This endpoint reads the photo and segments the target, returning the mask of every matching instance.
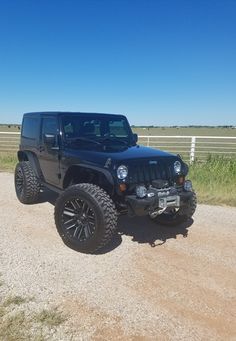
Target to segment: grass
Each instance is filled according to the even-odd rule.
[[[49,310],[44,310],[36,315],[32,318],[27,315],[25,311],[21,311],[14,313],[7,311],[4,307],[0,306],[0,340],[13,341],[26,341],[31,340],[44,341],[48,340],[47,332],[53,328],[54,328],[55,333],[58,326],[65,322],[65,318],[62,314],[57,311]]]
[[[2,274],[0,272],[0,287],[4,285],[4,281],[2,280],[1,279]]]
[[[31,340],[40,341],[44,341],[48,340],[48,332],[52,332],[52,328],[56,333],[56,328],[65,322],[66,318],[56,309],[43,309],[41,312],[33,314],[26,314],[25,310],[15,311],[15,307],[27,302],[31,301],[31,300],[17,296],[10,296],[9,298],[3,301],[0,305],[0,340],[13,341],[26,341]]]
[[[6,313],[5,308],[1,306],[0,307],[0,318],[2,318]]]
[[[48,331],[51,331],[53,327],[56,333],[56,328],[63,323],[65,319],[60,313],[49,310],[44,310],[36,316],[38,316],[41,318],[30,318],[24,311],[20,311],[15,313],[8,312],[1,307],[0,308],[0,340],[13,341],[26,341],[31,340],[40,341],[44,341],[48,340]]]
[[[27,341],[31,340],[38,341],[44,341],[49,340],[52,336],[52,331],[54,335],[57,331],[57,328],[66,321],[66,317],[56,309],[44,309],[36,313],[27,311],[28,306],[22,304],[27,304],[33,300],[32,298],[27,298],[17,295],[9,295],[5,299],[1,293],[0,298],[0,341]],[[0,282],[3,287],[5,282]],[[71,339],[74,337],[71,334]]]
[[[170,127],[144,128],[135,127],[131,129],[133,130],[133,132],[139,134],[137,135],[164,136],[172,135],[183,136],[236,136],[236,129],[234,128],[209,127],[201,127],[197,128],[191,127],[186,127],[174,128]]]
[[[63,314],[57,310],[49,310],[44,309],[39,313],[35,315],[34,320],[34,321],[39,322],[46,325],[50,327],[55,327],[61,325],[64,321],[65,323],[66,319],[65,316],[61,315]]]
[[[20,125],[14,124],[4,125],[6,124],[0,124],[0,131],[3,132],[20,132]]]
[[[236,159],[229,159],[222,157],[213,157],[209,156],[206,162],[202,163],[195,162],[190,168],[189,177],[193,182],[194,187],[197,193],[199,203],[222,205],[236,206]]]
[[[24,312],[21,311],[12,315],[8,316],[5,318],[0,320],[0,338],[1,340],[12,341],[23,341],[30,340],[31,338],[31,334],[29,328],[29,322],[26,317]]]
[[[6,307],[7,307],[13,304],[16,305],[20,305],[27,302],[28,300],[20,296],[10,296],[3,302],[3,306]]]
[[[16,153],[12,153],[4,152],[5,153],[0,153],[0,171],[14,171],[15,166],[17,162],[17,158]]]

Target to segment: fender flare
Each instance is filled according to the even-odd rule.
[[[70,165],[70,166],[67,170],[65,174],[65,176],[63,180],[63,187],[64,189],[64,184],[65,178],[67,173],[68,174],[69,169],[73,167],[83,168],[84,169],[92,170],[96,172],[104,175],[109,184],[112,189],[111,193],[109,194],[113,195],[115,192],[115,186],[114,179],[111,173],[111,172],[106,169],[92,165],[85,164],[81,163],[77,164]]]
[[[44,181],[44,179],[40,166],[37,156],[32,152],[30,151],[25,150],[23,151],[19,151],[18,150],[17,155],[19,162],[22,161],[29,161],[38,179],[39,179],[42,181]]]

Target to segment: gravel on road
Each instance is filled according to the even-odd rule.
[[[1,279],[4,284],[0,286],[1,295],[6,297],[10,294],[33,298],[24,304],[29,315],[33,311],[50,307],[59,308],[67,318],[48,339],[63,340],[219,340],[236,340],[236,208],[199,205],[192,221],[174,228],[158,226],[146,217],[130,218],[123,216],[119,218],[119,232],[110,246],[98,255],[88,255],[79,253],[64,245],[56,231],[53,214],[55,196],[50,192],[42,194],[40,203],[35,205],[23,205],[17,201],[14,190],[13,174],[0,173],[0,267]]]

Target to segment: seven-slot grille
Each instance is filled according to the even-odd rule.
[[[159,162],[153,163],[149,163],[149,161],[133,164],[129,166],[129,182],[130,184],[147,183],[151,184],[152,180],[162,179],[164,180],[173,179],[173,171],[172,169],[173,167],[172,163],[168,162],[168,163],[162,160]]]

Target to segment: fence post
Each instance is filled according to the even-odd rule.
[[[191,139],[191,143],[190,156],[190,164],[194,162],[195,158],[195,151],[196,141],[196,137],[193,136]]]
[[[150,137],[148,135],[147,141],[147,145],[149,148],[150,144]]]

